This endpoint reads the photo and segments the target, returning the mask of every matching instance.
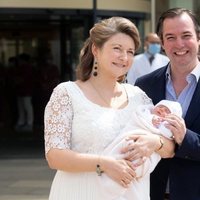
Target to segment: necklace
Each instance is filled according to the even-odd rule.
[[[115,105],[115,102],[118,97],[118,95],[113,96],[110,100],[109,102],[106,98],[105,100],[105,98],[102,94],[102,93],[99,92],[99,91],[91,81],[89,80],[90,85],[91,85],[101,99],[107,106],[112,107],[112,105]]]

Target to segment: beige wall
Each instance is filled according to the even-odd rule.
[[[97,7],[98,9],[109,10],[115,10],[132,11],[130,12],[136,11],[141,12],[150,13],[151,8],[150,1],[144,0],[112,0],[114,1],[108,0],[97,0]]]
[[[62,9],[66,8],[73,9],[73,8],[78,9],[76,8],[83,9],[92,9],[93,5],[93,1],[91,0],[0,0],[0,7],[19,8],[62,8]]]
[[[75,8],[84,9],[92,9],[93,7],[93,0],[0,0],[0,7],[19,8],[63,8],[61,9],[67,8],[71,9]],[[150,13],[150,1],[144,0],[97,0],[97,9],[110,10],[114,10],[129,11],[134,12],[132,11],[145,12]]]

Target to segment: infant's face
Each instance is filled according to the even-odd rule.
[[[159,105],[155,107],[152,111],[152,113],[161,117],[165,117],[166,115],[172,113],[170,111],[166,106],[162,105]]]

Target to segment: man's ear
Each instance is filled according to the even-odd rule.
[[[165,48],[164,50],[164,44],[162,39],[160,44],[161,44],[162,51],[163,50],[164,52]]]

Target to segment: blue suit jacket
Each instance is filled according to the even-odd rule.
[[[199,80],[195,91],[188,109],[185,117],[185,121],[187,129],[187,132],[181,146],[176,148],[175,154],[174,158],[170,159],[162,159],[151,176],[151,200],[163,200],[162,196],[165,191],[164,187],[167,175],[169,172],[170,184],[170,200],[200,200],[200,80]],[[154,104],[158,103],[160,100],[165,99],[166,72],[167,66],[159,69],[138,79],[135,84],[145,91],[148,96],[152,99]]]

